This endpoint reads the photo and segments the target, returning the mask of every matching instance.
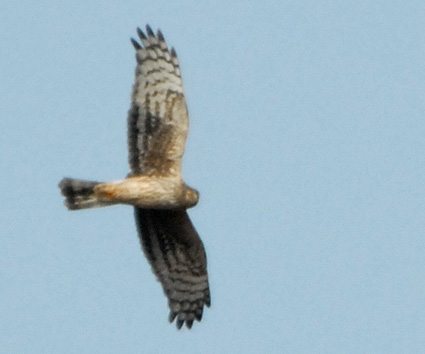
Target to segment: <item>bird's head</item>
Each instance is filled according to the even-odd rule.
[[[185,186],[183,196],[185,203],[186,204],[188,208],[195,206],[198,203],[199,199],[199,192],[191,187]]]

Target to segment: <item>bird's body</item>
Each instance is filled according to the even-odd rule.
[[[174,49],[169,50],[163,36],[159,30],[156,36],[148,25],[146,35],[138,28],[141,44],[133,39],[137,60],[136,77],[132,93],[132,102],[128,118],[128,138],[130,173],[126,179],[110,182],[98,182],[65,178],[60,182],[59,186],[65,198],[65,204],[70,210],[74,210],[123,204],[135,206],[136,223],[143,249],[169,301],[170,313],[170,322],[176,318],[177,327],[181,328],[184,323],[190,328],[193,321],[202,319],[203,307],[210,305],[210,298],[205,251],[202,243],[185,210],[196,205],[199,198],[199,193],[185,184],[181,174],[183,153],[189,125],[189,121],[179,63]]]
[[[107,206],[115,204],[125,204],[147,209],[177,209],[181,208],[186,209],[195,206],[199,199],[199,193],[185,184],[182,179],[175,176],[162,177],[141,176],[130,177],[123,180],[107,182],[99,182],[76,180],[68,178],[64,178],[60,183],[60,187],[66,197],[66,206],[71,210]],[[76,194],[80,186],[92,186],[91,194]],[[91,203],[90,207],[87,203],[87,200]]]

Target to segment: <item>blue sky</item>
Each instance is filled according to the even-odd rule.
[[[421,1],[151,1],[26,1],[4,1],[0,6],[0,120],[1,222],[0,273],[0,345],[3,353],[268,353],[422,353],[425,345],[425,158],[425,3]],[[141,251],[131,208],[122,206],[71,213],[65,209],[57,185],[63,176],[101,180],[117,179],[127,175],[126,120],[135,65],[134,50],[129,40],[145,23],[162,30],[169,45],[175,46],[180,59],[192,124],[184,162],[184,178],[201,192],[201,202],[189,213],[206,246],[213,304],[191,331],[168,324],[166,300]]]

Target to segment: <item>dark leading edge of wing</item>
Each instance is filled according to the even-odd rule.
[[[165,294],[169,300],[170,314],[169,319],[171,323],[175,318],[177,326],[180,329],[184,323],[191,329],[194,320],[201,321],[204,305],[210,307],[210,294],[207,273],[206,255],[202,242],[192,224],[186,211],[182,210],[150,210],[135,208],[135,216],[142,247],[158,279],[161,283]]]

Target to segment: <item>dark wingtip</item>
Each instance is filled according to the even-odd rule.
[[[183,326],[185,324],[188,329],[191,329],[193,325],[194,319],[198,320],[199,322],[202,317],[202,310],[199,316],[199,314],[195,314],[195,318],[187,319],[182,319],[177,316],[177,313],[173,312],[170,312],[169,317],[169,322],[172,323],[176,318],[176,326],[179,331]]]
[[[170,51],[172,57],[177,57],[177,54],[173,46]]]
[[[172,323],[176,317],[177,313],[173,312],[170,312],[169,317],[169,322]]]
[[[203,308],[200,309],[200,310],[195,313],[195,317],[197,321],[201,321],[203,314]]]
[[[185,321],[179,318],[177,318],[176,323],[177,329],[179,329],[179,331],[182,327]]]
[[[142,49],[142,47],[135,39],[131,38],[131,40],[130,38],[131,42],[136,50],[138,50]]]
[[[141,40],[146,39],[147,39],[147,38],[143,31],[138,27],[137,30],[138,36],[139,36]]]
[[[162,33],[158,28],[157,35],[157,36],[160,41],[165,42],[165,41],[164,37]]]
[[[189,329],[191,329],[193,324],[193,319],[189,320],[186,320],[186,327]]]
[[[150,26],[148,25],[146,25],[146,29],[148,36],[155,37],[155,35]]]

